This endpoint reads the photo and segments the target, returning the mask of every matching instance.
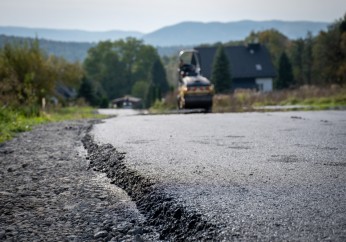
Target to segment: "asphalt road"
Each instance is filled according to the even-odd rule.
[[[164,192],[173,196],[177,202],[203,215],[204,220],[219,226],[219,234],[223,234],[226,239],[255,240],[287,240],[314,241],[319,240],[346,241],[346,111],[322,111],[320,112],[294,112],[215,114],[166,115],[126,115],[126,112],[101,124],[95,125],[92,132],[96,141],[100,143],[110,143],[119,150],[126,153],[126,165],[140,173],[153,179]]]

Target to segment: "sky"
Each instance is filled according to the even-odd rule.
[[[0,26],[13,26],[60,29],[74,29],[94,31],[121,30],[148,33],[163,27],[176,24],[185,21],[218,22],[226,22],[244,20],[287,20],[291,21],[300,20],[332,22],[344,16],[346,12],[346,0],[340,0],[225,0],[0,0]]]

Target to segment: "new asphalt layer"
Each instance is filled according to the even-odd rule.
[[[199,214],[203,220],[217,228],[215,238],[222,240],[238,239],[243,240],[290,240],[310,241],[323,240],[346,241],[346,111],[320,111],[318,112],[283,112],[261,113],[218,114],[160,115],[121,115],[94,126],[91,135],[97,144],[111,144],[119,152],[125,154],[125,158],[122,162],[126,167],[140,176],[149,179],[154,187],[171,198],[175,203],[194,214]]]

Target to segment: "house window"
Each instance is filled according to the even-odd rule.
[[[262,69],[262,68],[261,64],[256,64],[256,66],[255,66],[257,71],[261,71]]]

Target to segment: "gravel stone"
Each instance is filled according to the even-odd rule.
[[[70,122],[52,123],[36,127],[33,131],[22,133],[10,141],[0,144],[0,241],[110,241],[113,237],[113,241],[134,241],[134,235],[126,232],[139,228],[149,233],[144,234],[145,241],[158,241],[159,234],[150,226],[146,225],[144,216],[139,212],[135,204],[121,188],[110,184],[111,180],[107,179],[104,174],[88,169],[90,160],[86,158],[87,154],[82,145],[81,141],[93,123],[92,121],[68,121]],[[115,230],[111,228],[124,228]]]
[[[108,234],[108,232],[104,230],[102,231],[98,231],[100,232],[95,233],[94,237],[95,239],[99,238],[103,238],[107,236]]]

